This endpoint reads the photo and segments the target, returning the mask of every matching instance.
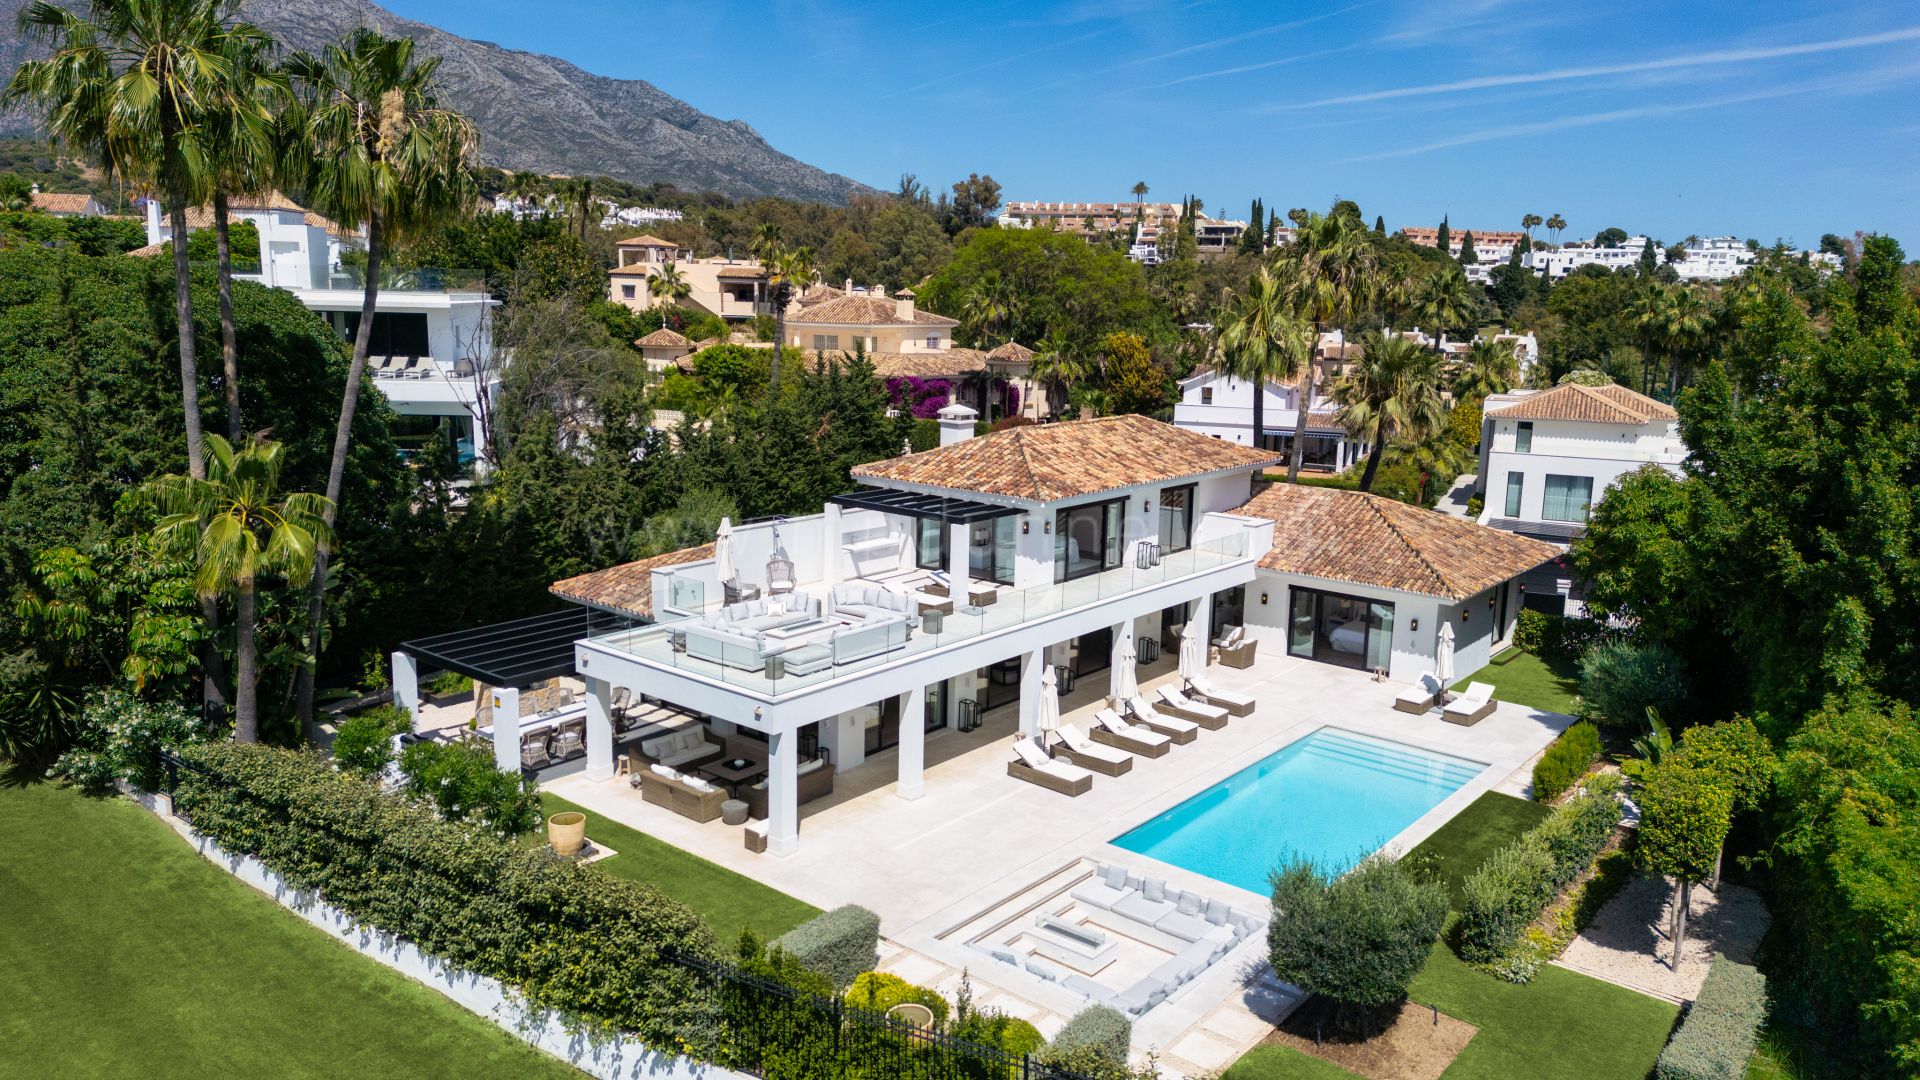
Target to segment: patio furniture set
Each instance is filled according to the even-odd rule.
[[[723,818],[728,825],[745,824],[749,819],[764,820],[768,815],[767,763],[763,755],[737,752],[737,748],[716,740],[707,728],[697,725],[651,735],[628,747],[627,756],[631,784],[640,789],[643,800],[701,823]],[[802,804],[832,794],[835,768],[823,753],[801,763],[796,770],[797,802]]]
[[[1072,724],[1061,724],[1056,732],[1061,742],[1050,752],[1042,737],[1026,736],[1014,741],[1015,758],[1007,764],[1008,775],[1075,798],[1090,790],[1096,774],[1117,777],[1131,770],[1134,757],[1157,758],[1168,753],[1172,745],[1192,743],[1201,730],[1224,729],[1230,717],[1251,715],[1256,703],[1251,697],[1219,690],[1202,676],[1187,680],[1186,691],[1163,685],[1156,693],[1157,705],[1138,694],[1094,714],[1091,732]]]
[[[1092,1003],[1107,1005],[1138,1018],[1203,973],[1244,940],[1264,933],[1264,917],[1234,908],[1222,900],[1172,887],[1163,878],[1138,876],[1119,864],[1096,864],[1092,874],[1071,890],[1068,909],[1036,913],[1032,926],[1010,943],[987,946],[987,951],[997,960],[1073,992]],[[1123,989],[1105,985],[1096,978],[1113,960],[1122,941],[1154,948],[1169,956]],[[1030,942],[1031,951],[1022,958],[1013,945]],[[1075,906],[1088,914],[1084,922],[1071,918]]]
[[[903,648],[921,621],[913,594],[858,580],[836,584],[820,596],[797,592],[731,603],[686,622],[674,630],[677,646],[690,656],[742,671],[765,672],[771,679],[787,675],[808,675]]]
[[[1450,698],[1433,672],[1422,672],[1418,680],[1395,698],[1395,710],[1415,714],[1426,714],[1438,703],[1441,707],[1443,720],[1463,726],[1472,726],[1494,712],[1498,703],[1492,696],[1495,689],[1491,684],[1476,681],[1469,684],[1465,692],[1457,697]]]

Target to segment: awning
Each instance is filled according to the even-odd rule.
[[[920,492],[877,488],[863,488],[833,497],[827,501],[847,508],[872,510],[894,515],[937,520],[947,524],[967,525],[1026,512],[1020,508],[947,497]]]
[[[636,626],[640,621],[595,608],[571,606],[565,610],[403,642],[399,649],[434,667],[455,671],[491,686],[514,687],[574,673],[575,641]]]

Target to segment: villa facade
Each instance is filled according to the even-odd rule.
[[[1174,409],[1173,424],[1186,430],[1245,446],[1254,446],[1289,456],[1297,424],[1302,385],[1268,380],[1264,386],[1264,431],[1254,432],[1254,382],[1213,369],[1200,369],[1179,384],[1181,396]],[[1348,434],[1335,416],[1335,407],[1320,393],[1308,416],[1302,467],[1315,472],[1340,473],[1364,459],[1368,444]],[[1323,372],[1344,361],[1344,351],[1323,364]]]
[[[675,303],[650,292],[650,283],[670,265],[690,290],[677,304],[731,321],[749,321],[756,316],[773,314],[767,273],[757,260],[718,257],[694,259],[690,249],[649,234],[622,240],[616,243],[616,266],[609,271],[608,300],[635,310],[646,310],[663,303]]]

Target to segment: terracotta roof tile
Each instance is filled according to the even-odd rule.
[[[667,553],[554,582],[550,586],[550,593],[567,600],[646,619],[653,619],[652,569],[711,559],[714,547],[710,543]]]
[[[1532,393],[1512,404],[1488,410],[1488,414],[1514,419],[1560,420],[1639,425],[1655,420],[1677,420],[1677,413],[1672,407],[1619,385],[1589,386],[1577,383],[1564,383],[1551,389]]]
[[[94,198],[84,193],[33,192],[32,203],[35,209],[49,213],[81,214],[86,212],[88,205]]]
[[[1026,363],[1030,361],[1034,354],[1033,350],[1016,342],[1009,341],[990,351],[987,355],[990,360],[1012,363]]]
[[[663,327],[636,340],[634,345],[644,348],[693,348],[693,343],[684,336],[668,328]]]
[[[845,295],[807,307],[789,318],[789,324],[878,325],[907,325],[896,314],[897,309],[893,300],[865,295]],[[943,326],[957,326],[959,321],[915,308],[912,325]]]
[[[1278,455],[1215,439],[1132,414],[1078,421],[1015,427],[924,452],[854,467],[855,478],[883,480],[1045,502],[1073,498],[1135,485],[1159,483],[1225,470],[1272,465],[1281,460]]]
[[[1559,547],[1376,495],[1346,490],[1280,483],[1268,487],[1234,512],[1275,521],[1274,546],[1260,562],[1263,569],[1459,600],[1467,598],[1561,555]]]
[[[649,247],[678,249],[681,245],[656,237],[649,233],[617,241],[616,247]]]
[[[125,253],[132,256],[146,257],[157,256],[167,249],[167,243],[163,242],[147,245],[129,251]]]
[[[960,376],[985,369],[987,356],[980,351],[965,348],[908,352],[871,352],[864,354],[879,378]],[[823,357],[830,363],[838,363],[841,357],[854,355],[848,350],[805,350],[805,361],[810,367]]]
[[[735,277],[758,278],[767,276],[765,270],[757,264],[736,264],[723,267],[717,271],[717,277]]]

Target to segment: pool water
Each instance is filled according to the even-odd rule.
[[[1113,845],[1258,893],[1269,892],[1268,874],[1290,853],[1304,855],[1334,870],[1344,870],[1376,850],[1486,768],[1479,763],[1332,728],[1322,728],[1114,839]]]

